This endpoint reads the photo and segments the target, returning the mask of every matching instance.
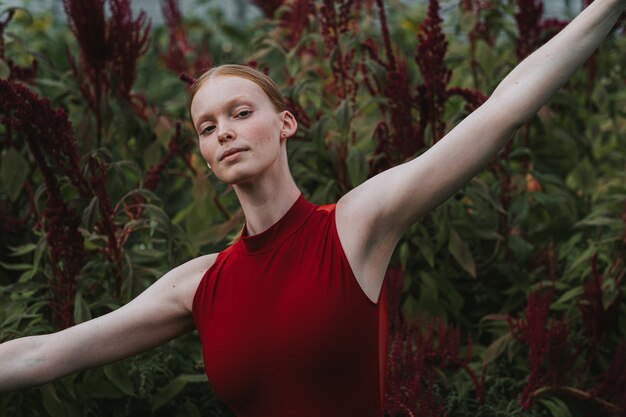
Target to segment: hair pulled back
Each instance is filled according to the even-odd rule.
[[[260,87],[268,97],[273,106],[278,113],[287,110],[287,104],[281,93],[279,88],[271,78],[265,74],[248,66],[233,64],[226,64],[220,66],[214,67],[208,70],[195,80],[189,88],[187,93],[188,97],[188,110],[191,120],[191,104],[196,94],[203,85],[211,79],[220,76],[229,76],[243,78],[252,81]]]

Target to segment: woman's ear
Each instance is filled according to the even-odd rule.
[[[298,126],[297,121],[292,113],[286,110],[281,113],[282,124],[281,129],[281,139],[287,139],[295,134]]]

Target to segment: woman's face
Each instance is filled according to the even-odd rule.
[[[295,132],[296,125],[295,120],[289,111],[277,112],[264,91],[254,81],[234,76],[218,76],[208,79],[197,92],[192,101],[190,110],[192,121],[198,135],[200,152],[219,179],[229,184],[240,184],[259,176],[273,166],[278,167],[284,141]]]

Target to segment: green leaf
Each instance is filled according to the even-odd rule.
[[[84,209],[82,217],[82,222],[83,226],[89,230],[93,229],[93,224],[95,223],[98,212],[97,207],[98,209],[98,202],[99,200],[97,196],[94,196],[91,200],[88,206]]]
[[[50,417],[64,417],[67,415],[65,407],[61,401],[58,396],[55,388],[53,384],[50,383],[40,387],[40,391],[45,409]]]
[[[87,395],[92,398],[108,399],[113,398],[122,398],[127,395],[119,389],[116,385],[108,381],[108,379],[104,374],[103,368],[96,368],[85,371],[82,383],[78,389]]]
[[[534,250],[534,246],[529,242],[517,234],[509,237],[508,241],[508,245],[510,249],[514,252],[517,258],[522,261],[527,259],[532,254]]]
[[[543,405],[550,413],[554,417],[573,417],[569,409],[565,403],[561,399],[554,397],[549,398],[545,398],[539,399],[539,403]]]
[[[398,251],[401,265],[406,269],[408,267],[408,263],[410,258],[410,252],[409,245],[407,242],[403,242],[399,247]]]
[[[152,410],[154,411],[164,405],[180,392],[188,383],[203,382],[207,382],[207,379],[205,375],[180,375],[172,380],[170,383],[163,388],[155,395]]]
[[[507,348],[513,340],[513,338],[510,332],[508,332],[501,336],[489,345],[485,351],[483,359],[483,363],[486,365],[497,359]]]
[[[200,409],[188,399],[185,404],[184,407],[183,411],[180,415],[187,417],[202,417]]]
[[[78,324],[89,320],[92,318],[88,304],[86,302],[82,296],[80,292],[76,294],[74,305],[74,321]]]
[[[431,313],[435,313],[441,307],[440,304],[439,289],[437,283],[437,278],[431,274],[425,271],[420,271],[419,275],[420,277],[420,283],[419,306],[422,310],[426,310]]]
[[[552,307],[556,308],[561,304],[567,304],[567,302],[582,295],[584,291],[583,287],[578,286],[580,287],[574,287],[567,291],[556,301]]]
[[[8,79],[8,78],[10,74],[10,69],[8,65],[4,60],[0,60],[0,79]]]
[[[39,270],[37,266],[33,266],[30,270],[28,270],[21,274],[19,279],[18,280],[19,283],[24,283],[29,281],[36,275]]]
[[[2,158],[0,171],[5,189],[11,201],[15,201],[19,195],[27,178],[29,171],[29,167],[28,163],[20,153],[13,148],[9,148],[6,153]]]
[[[338,124],[340,131],[343,135],[348,135],[350,131],[350,127],[352,119],[352,111],[349,99],[344,99],[336,110],[336,115]],[[348,139],[347,137],[343,137],[344,140]]]
[[[580,221],[575,224],[576,227],[587,226],[608,226],[621,227],[622,223],[622,220],[616,218],[612,218],[600,216],[593,218],[587,218]]]
[[[366,159],[364,153],[360,150],[354,146],[350,146],[348,150],[348,154],[347,158],[346,163],[348,170],[348,174],[350,182],[353,187],[356,187],[365,181],[367,177],[368,173],[368,168]]]
[[[33,243],[29,243],[27,244],[15,247],[10,247],[11,252],[10,256],[20,256],[24,255],[33,251],[37,248],[37,245]]]
[[[476,268],[474,259],[471,253],[467,244],[461,240],[459,236],[454,229],[450,229],[450,235],[448,245],[448,249],[452,254],[457,261],[465,271],[469,273],[472,277],[476,277]]]
[[[143,161],[145,167],[154,167],[160,162],[161,158],[163,145],[157,141],[155,141],[145,149],[143,153]]]
[[[584,158],[570,173],[567,177],[566,182],[567,186],[576,191],[592,191],[596,184],[596,177],[594,173],[592,165],[588,158]]]
[[[127,372],[120,363],[116,363],[104,367],[104,372],[108,379],[122,391],[128,395],[134,396],[135,392],[133,384]]]
[[[420,253],[424,258],[427,262],[431,268],[435,266],[435,250],[430,239],[420,237],[416,237],[411,240],[414,244],[416,244],[418,248]]]
[[[32,265],[23,263],[15,264],[10,264],[2,262],[0,262],[0,266],[7,270],[24,271],[28,270],[32,268]]]

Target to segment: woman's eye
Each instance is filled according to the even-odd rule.
[[[202,135],[204,135],[212,133],[215,128],[215,126],[208,126],[204,128],[203,128],[200,133]]]
[[[252,111],[248,110],[244,110],[237,113],[236,117],[244,118],[250,116],[252,113]]]

